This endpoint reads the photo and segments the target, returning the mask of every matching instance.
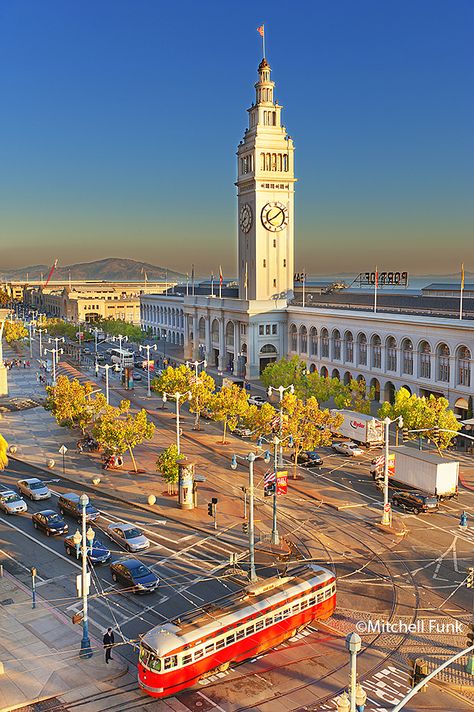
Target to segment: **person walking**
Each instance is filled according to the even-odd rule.
[[[103,643],[105,651],[105,661],[108,665],[109,660],[112,660],[111,651],[114,644],[114,635],[113,631],[111,627],[109,627],[103,637]]]

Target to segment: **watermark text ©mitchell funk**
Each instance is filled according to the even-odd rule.
[[[378,620],[358,621],[356,624],[356,632],[369,634],[373,633],[378,634],[382,633],[401,634],[413,633],[416,634],[424,634],[428,633],[452,635],[461,634],[465,633],[465,627],[463,623],[459,621],[445,621],[438,619],[419,619],[414,622],[407,622],[400,620],[388,621]]]

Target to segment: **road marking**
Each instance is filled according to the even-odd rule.
[[[23,531],[14,525],[10,522],[6,521],[3,517],[0,517],[0,521],[9,527],[15,530],[32,541],[70,564],[80,570],[82,570],[82,567],[74,562],[71,558],[64,555],[56,551],[44,543],[40,541],[31,535]]]
[[[5,556],[9,558],[22,568],[28,572],[30,575],[31,573],[31,569],[16,559],[11,555],[9,553],[2,549],[0,549],[0,553],[4,554]],[[43,582],[43,579],[37,574],[36,578]]]
[[[208,702],[213,705],[215,709],[220,710],[220,712],[226,712],[226,710],[220,706],[200,691],[197,692],[198,696],[199,695]]]

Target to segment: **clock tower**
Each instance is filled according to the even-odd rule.
[[[271,68],[264,57],[258,68],[259,79],[255,85],[257,99],[248,110],[249,124],[237,152],[238,236],[238,257],[239,295],[241,299],[256,300],[289,299],[293,293],[294,261],[294,169],[294,151],[293,142],[281,124],[281,107],[274,99],[274,83],[271,79]]]

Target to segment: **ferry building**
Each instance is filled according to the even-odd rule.
[[[270,65],[264,57],[258,68],[258,80],[255,84],[255,100],[248,110],[248,125],[237,149],[237,193],[238,289],[210,290],[198,289],[196,294],[142,294],[141,299],[141,323],[162,339],[183,346],[185,359],[206,359],[210,366],[249,380],[256,380],[269,362],[297,354],[307,365],[309,371],[317,369],[321,374],[338,377],[346,382],[351,378],[363,379],[375,389],[377,400],[391,399],[395,390],[404,385],[411,393],[445,395],[460,416],[466,416],[474,379],[472,360],[474,349],[474,299],[466,299],[462,321],[455,313],[439,316],[436,309],[424,310],[417,301],[406,307],[383,307],[375,314],[368,303],[352,308],[347,294],[335,305],[329,300],[303,306],[294,299],[294,197],[295,182],[293,141],[282,122],[282,106],[275,101]]]

